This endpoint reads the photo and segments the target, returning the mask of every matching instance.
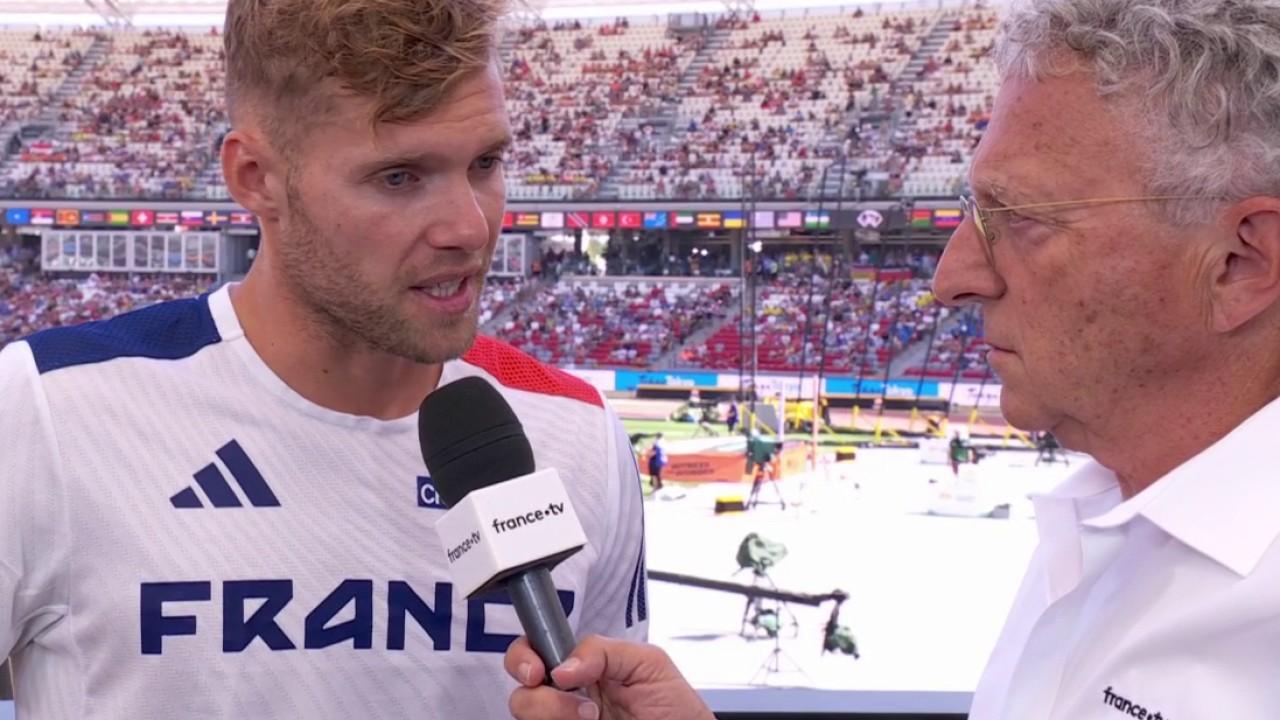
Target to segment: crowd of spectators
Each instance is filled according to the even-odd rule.
[[[55,137],[44,137],[28,142],[5,175],[13,194],[24,197],[188,198],[196,189],[202,173],[215,159],[220,128],[224,127],[222,41],[216,32],[199,33],[161,29],[115,31],[104,35],[108,46],[104,60],[83,80],[79,91],[64,98],[56,108],[59,129]]]
[[[527,281],[522,277],[505,277],[489,276],[480,298],[479,325],[484,326],[500,315],[508,308],[519,301],[521,292],[527,287]]]
[[[662,283],[609,281],[560,281],[543,285],[529,301],[520,305],[500,327],[494,329],[496,336],[547,363],[576,367],[649,367],[658,358],[680,346],[692,335],[709,324],[724,318],[737,301],[734,291],[725,284]]]
[[[885,283],[848,277],[831,280],[786,272],[766,282],[760,289],[755,324],[756,352],[752,351],[750,336],[745,338],[740,315],[722,327],[703,344],[681,350],[680,363],[687,366],[728,369],[755,362],[759,370],[771,372],[816,371],[821,365],[829,372],[845,373],[860,371],[870,375],[883,372],[885,365],[909,346],[920,341],[931,328],[940,309],[928,288],[928,280],[912,279]]]
[[[591,26],[578,21],[532,24],[513,30],[504,47],[508,102],[517,141],[506,162],[509,193],[513,200],[594,198],[609,184],[624,199],[658,198],[685,199],[755,197],[802,200],[820,190],[825,169],[847,154],[851,173],[886,177],[890,194],[951,195],[961,186],[964,167],[988,120],[997,77],[991,60],[996,14],[980,4],[963,10],[854,11],[833,16],[721,16],[710,30],[676,32],[663,23],[617,21]],[[20,146],[0,174],[0,191],[23,197],[202,197],[218,193],[217,145],[225,128],[221,39],[216,30],[14,31],[0,35],[0,118],[25,120],[49,110],[58,128]],[[106,53],[82,80],[78,91],[55,101],[55,92],[97,39]],[[924,40],[939,22],[947,32],[944,44],[919,63]],[[895,118],[891,137],[882,132],[885,116]]]
[[[622,139],[629,168],[618,183],[622,197],[666,197],[682,199],[742,196],[748,189],[757,197],[794,199],[810,195],[817,188],[824,167],[832,163],[846,139],[853,140],[858,165],[871,167],[878,159],[856,131],[858,114],[891,106],[890,82],[919,48],[928,25],[926,12],[871,17],[858,10],[831,23],[816,23],[810,18],[751,19],[721,18],[718,29],[729,31],[727,44],[709,52],[709,59],[677,106],[677,125],[669,143],[655,142],[654,133],[644,128]]]
[[[0,30],[0,127],[14,121],[28,121],[36,119],[48,106],[57,90],[71,72],[80,66],[84,59],[84,53],[93,42],[94,33],[80,30],[59,32],[53,31]]]
[[[36,257],[29,251],[0,248],[0,347],[40,330],[104,319],[158,302],[197,295],[208,290],[213,282],[209,276],[191,275],[150,275],[104,274],[62,278],[41,274],[35,271]]]
[[[593,197],[613,170],[615,153],[611,151],[619,136],[619,125],[623,119],[648,116],[675,97],[678,77],[700,48],[701,36],[675,36],[660,25],[631,26],[630,20],[620,19],[611,24],[586,28],[579,22],[541,23],[518,29],[507,74],[507,95],[517,143],[507,160],[508,193],[515,199]]]
[[[986,355],[988,347],[982,340],[983,335],[981,315],[971,311],[956,315],[950,322],[945,322],[928,349],[924,364],[906,368],[902,374],[915,377],[923,376],[936,379],[948,379],[959,378],[967,381],[978,380],[995,381],[987,362]]]
[[[906,348],[934,335],[925,364],[907,369],[907,375],[980,377],[987,374],[979,321],[970,313],[949,318],[928,291],[928,275],[936,261],[936,253],[892,250],[886,268],[911,270],[888,281],[860,275],[861,264],[832,279],[832,257],[795,251],[763,254],[755,324],[760,371],[814,370],[823,362],[829,372],[877,374]],[[481,299],[480,322],[496,335],[547,363],[580,367],[646,367],[679,349],[672,361],[683,366],[718,369],[737,368],[748,340],[739,332],[741,302],[736,285],[677,278],[666,280],[629,280],[569,278],[549,273],[533,279],[490,277]],[[65,277],[40,273],[35,252],[12,249],[0,250],[0,346],[42,329],[107,318],[151,303],[199,294],[212,288],[212,277],[189,275],[94,274]],[[708,331],[718,323],[723,327],[702,341],[688,342],[698,331]],[[550,262],[571,263],[581,258],[571,253],[560,253]],[[858,261],[877,262],[881,259],[864,255]]]
[[[914,196],[952,196],[960,192],[968,160],[986,128],[998,82],[997,72],[992,55],[997,22],[995,12],[980,5],[965,11],[951,11],[940,21],[950,28],[943,46],[927,58],[914,77],[906,78],[910,88],[902,97],[902,117],[893,137],[885,169],[890,175],[889,192]]]

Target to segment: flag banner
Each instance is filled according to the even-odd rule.
[[[933,221],[934,227],[941,229],[953,229],[959,226],[963,221],[963,213],[961,209],[955,208],[941,208],[934,210],[933,217]]]
[[[802,211],[786,211],[777,214],[776,223],[776,227],[782,229],[787,229],[802,228],[804,224],[804,219]]]
[[[696,224],[699,229],[718,229],[721,225],[721,217],[720,213],[698,213],[696,217]]]
[[[830,228],[831,222],[830,212],[826,211],[806,211],[804,217],[804,227],[807,229],[826,229]]]

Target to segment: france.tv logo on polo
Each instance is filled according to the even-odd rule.
[[[419,507],[439,509],[447,509],[430,478],[426,476],[421,476],[417,478],[417,503]]]

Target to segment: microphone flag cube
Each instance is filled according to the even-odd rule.
[[[585,546],[586,538],[566,490],[556,470],[547,469],[472,491],[437,520],[436,530],[449,561],[450,575],[457,591],[468,597],[494,589],[499,583],[517,572],[540,564],[552,568]]]

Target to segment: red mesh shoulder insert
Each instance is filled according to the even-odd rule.
[[[493,375],[504,387],[577,400],[598,407],[604,408],[600,393],[591,385],[561,370],[547,366],[509,345],[489,337],[481,335],[477,337],[471,349],[462,357],[463,361],[478,367]]]

